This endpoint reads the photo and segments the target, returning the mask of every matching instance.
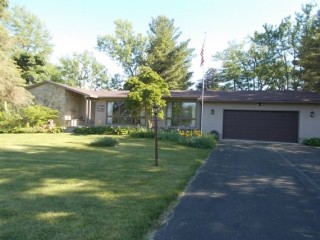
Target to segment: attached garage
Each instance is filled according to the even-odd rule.
[[[219,133],[221,139],[251,140],[256,141],[288,142],[295,143],[302,143],[304,139],[311,137],[320,137],[320,95],[314,92],[302,91],[239,91],[235,92],[231,91],[206,91],[203,100],[204,104],[203,109],[203,128],[204,132],[208,132],[215,131]],[[201,104],[202,98],[197,98]]]
[[[298,141],[299,113],[296,111],[261,111],[239,110],[224,110],[223,117],[223,135],[225,139],[233,139],[254,140],[267,141],[288,142],[297,143]]]

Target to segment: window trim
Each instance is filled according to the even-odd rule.
[[[189,128],[194,128],[196,127],[197,113],[197,102],[195,101],[169,101],[171,102],[167,102],[166,117],[166,126],[174,128],[178,128],[182,127]],[[172,125],[172,121],[174,120],[173,115],[174,115],[173,111],[174,103],[182,103],[182,105],[185,104],[194,104],[194,112],[192,112],[192,115],[195,117],[186,117],[180,116],[175,120],[178,122],[189,120],[192,123],[188,125],[180,125],[182,124],[176,125]]]
[[[125,107],[125,101],[118,100],[114,100],[112,101],[106,101],[106,125],[118,125],[122,126],[127,125],[140,125],[145,126],[146,124],[146,120],[145,111],[141,111],[138,117],[137,118],[133,118],[131,115],[130,111],[126,110]],[[122,103],[122,105],[120,105],[120,110],[119,115],[114,116],[114,108],[113,110],[114,103]],[[127,113],[123,115],[121,115],[121,108],[124,108],[124,112],[125,110]],[[129,122],[125,121],[126,118],[129,118]],[[110,109],[111,102],[112,103],[112,109]],[[116,122],[113,120],[117,119],[117,123],[113,123]]]

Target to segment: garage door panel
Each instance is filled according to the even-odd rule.
[[[234,110],[224,110],[223,127],[223,137],[226,139],[233,139],[256,140],[270,141],[291,142],[298,142],[298,112],[294,111],[256,111]]]

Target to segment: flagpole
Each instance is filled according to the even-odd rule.
[[[201,55],[201,59],[200,68],[201,66],[203,71],[202,82],[202,86],[201,103],[201,128],[200,130],[202,134],[203,132],[203,123],[204,107],[204,47],[206,36],[206,31],[204,34],[204,39],[202,47],[200,54]]]

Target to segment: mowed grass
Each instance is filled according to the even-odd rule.
[[[170,142],[163,141],[159,142],[159,167],[154,167],[154,142],[150,139],[140,139],[118,136],[111,136],[120,140],[120,146],[108,148],[92,147],[88,144],[100,136],[78,136],[67,134],[0,134],[0,239],[42,239],[78,239],[119,239],[124,240],[145,239],[149,231],[156,227],[160,216],[184,189],[187,183],[206,158],[210,151],[181,146]]]

